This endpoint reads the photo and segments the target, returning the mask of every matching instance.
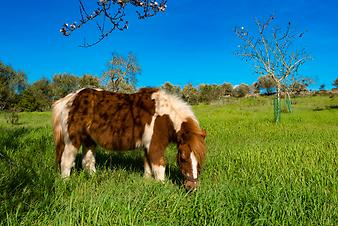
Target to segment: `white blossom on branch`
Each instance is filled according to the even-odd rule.
[[[136,8],[136,13],[139,19],[143,19],[154,16],[159,12],[164,12],[168,6],[166,4],[167,0],[161,0],[160,4],[158,1],[150,0],[98,0],[96,4],[96,8],[93,10],[88,10],[85,5],[83,0],[79,0],[80,13],[80,17],[79,21],[70,23],[71,24],[66,23],[60,28],[60,32],[65,36],[69,36],[73,32],[79,29],[88,23],[91,22],[95,23],[99,34],[97,40],[90,43],[84,42],[80,47],[90,47],[100,42],[115,30],[119,30],[122,31],[128,29],[128,20],[124,17],[126,17],[125,10],[128,5]]]

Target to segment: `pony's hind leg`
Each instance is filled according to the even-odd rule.
[[[151,178],[153,176],[149,160],[147,156],[147,152],[145,150],[144,161],[144,177],[147,178]]]
[[[71,172],[71,168],[75,166],[75,160],[78,149],[70,143],[68,143],[67,145],[66,143],[64,150],[62,154],[60,168],[61,166],[61,176],[64,178],[69,177]]]
[[[95,163],[96,165],[95,155],[96,157],[95,146],[91,146],[89,147],[83,146],[82,167],[91,173],[95,173],[96,172]]]

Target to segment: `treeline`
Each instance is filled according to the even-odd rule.
[[[0,62],[0,110],[21,111],[46,111],[50,110],[52,103],[57,100],[78,89],[88,87],[97,88],[101,88],[120,92],[129,93],[136,91],[136,81],[135,77],[121,73],[117,77],[117,73],[111,73],[109,77],[105,71],[101,78],[88,74],[78,76],[67,73],[55,74],[51,79],[43,78],[37,81],[32,84],[28,84],[26,74],[20,71],[16,71],[11,67]],[[224,97],[244,97],[250,95],[259,95],[257,94],[272,95],[275,91],[273,79],[262,75],[253,85],[242,84],[235,86],[229,83],[225,83],[220,85],[214,84],[215,85],[202,84],[196,87],[189,83],[183,87],[177,86],[170,83],[166,82],[161,88],[180,97],[191,104],[208,103],[219,100]],[[295,82],[284,88],[294,93],[298,93],[306,91],[309,84],[307,80]],[[338,78],[332,84],[338,89]]]

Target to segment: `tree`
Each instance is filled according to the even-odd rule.
[[[21,111],[45,111],[50,109],[52,102],[53,96],[52,98],[53,93],[52,88],[50,82],[46,79],[40,79],[24,90],[20,96],[20,100],[17,106],[17,110],[18,109]]]
[[[162,89],[163,89],[169,93],[173,94],[177,96],[180,96],[181,90],[182,89],[178,86],[176,86],[170,83],[171,82],[166,82],[166,83],[162,85]]]
[[[320,91],[325,91],[325,84],[321,84],[319,88]]]
[[[298,50],[294,48],[292,44],[303,37],[304,33],[295,33],[291,28],[291,22],[289,22],[284,30],[279,27],[275,27],[271,28],[271,23],[275,20],[275,16],[271,16],[263,23],[257,19],[255,20],[258,32],[256,33],[249,33],[249,31],[243,27],[235,27],[235,35],[241,40],[241,44],[239,46],[237,54],[247,60],[253,62],[256,72],[261,76],[267,76],[275,81],[276,94],[275,105],[275,121],[279,123],[281,109],[280,105],[281,101],[280,100],[283,83],[287,88],[289,81],[293,82],[296,75],[299,69],[310,57],[306,54],[304,50]],[[290,98],[287,92],[287,97]]]
[[[224,83],[221,85],[222,95],[223,96],[227,96],[232,94],[233,90],[233,88],[232,84],[228,83]]]
[[[71,74],[65,73],[61,74],[56,74],[53,76],[52,83],[53,97],[54,95],[55,100],[59,99],[67,95],[72,92],[76,91],[76,90],[80,89],[80,79],[76,76]]]
[[[122,31],[128,28],[128,20],[126,20],[126,14],[125,12],[128,6],[131,6],[137,9],[136,13],[139,19],[143,19],[154,16],[159,12],[164,12],[167,8],[166,4],[166,0],[159,2],[152,0],[100,0],[96,1],[96,4],[92,2],[88,2],[90,10],[84,5],[83,0],[79,0],[80,10],[80,15],[81,17],[79,21],[71,23],[72,24],[65,23],[60,30],[60,31],[64,36],[68,36],[74,31],[81,28],[91,22],[95,24],[98,30],[99,34],[97,40],[90,43],[85,42],[80,46],[85,47],[89,47],[95,45],[100,42],[115,30],[119,30]]]
[[[79,84],[80,88],[99,88],[100,86],[100,80],[96,77],[92,75],[88,74],[87,74],[83,75],[83,76],[79,78]]]
[[[185,85],[182,91],[182,98],[187,102],[191,104],[198,104],[200,100],[200,95],[198,91],[195,87],[194,88],[190,82],[189,84]]]
[[[116,92],[125,92],[129,93],[134,91],[136,87],[136,81],[137,83],[136,75],[141,72],[141,68],[138,63],[136,57],[130,52],[127,57],[124,57],[115,53],[112,55],[112,60],[107,63],[107,71],[103,73],[102,78],[102,82],[105,88],[111,91]]]
[[[13,108],[18,101],[18,95],[24,90],[27,85],[27,80],[26,76],[24,72],[18,72],[16,71],[11,67],[4,64],[0,61],[0,110],[9,110]]]
[[[236,97],[245,97],[248,93],[249,95],[250,90],[250,86],[246,84],[241,84],[237,86],[233,89],[233,96]]]
[[[289,88],[292,92],[297,94],[298,93],[304,92],[307,91],[307,86],[304,84],[300,82],[296,81],[294,81],[290,86]]]
[[[225,92],[222,88],[224,87],[218,85],[212,84],[210,85],[206,84],[203,84],[199,85],[200,101],[202,102],[209,103],[213,101],[221,99],[224,95],[224,91]]]
[[[332,85],[337,89],[338,89],[338,78],[336,78],[333,83]]]
[[[274,89],[276,85],[275,80],[269,76],[261,76],[258,78],[257,87],[260,89],[264,89],[266,90],[266,94],[269,95],[273,94]]]

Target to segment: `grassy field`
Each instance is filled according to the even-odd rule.
[[[67,181],[61,180],[55,169],[54,148],[50,123],[50,113],[20,113],[20,125],[12,126],[6,123],[3,114],[0,115],[0,220],[2,225],[193,225],[338,225],[338,98],[318,97],[294,98],[294,113],[282,113],[282,122],[277,125],[273,123],[272,100],[268,98],[244,99],[226,99],[217,104],[195,106],[194,110],[203,128],[207,130],[208,154],[201,177],[201,185],[196,192],[188,193],[183,189],[175,158],[176,152],[175,145],[169,146],[166,156],[168,162],[166,183],[162,184],[151,179],[143,179],[143,152],[110,153],[99,149],[97,157],[97,174],[90,176],[81,170],[79,156],[76,170]]]

